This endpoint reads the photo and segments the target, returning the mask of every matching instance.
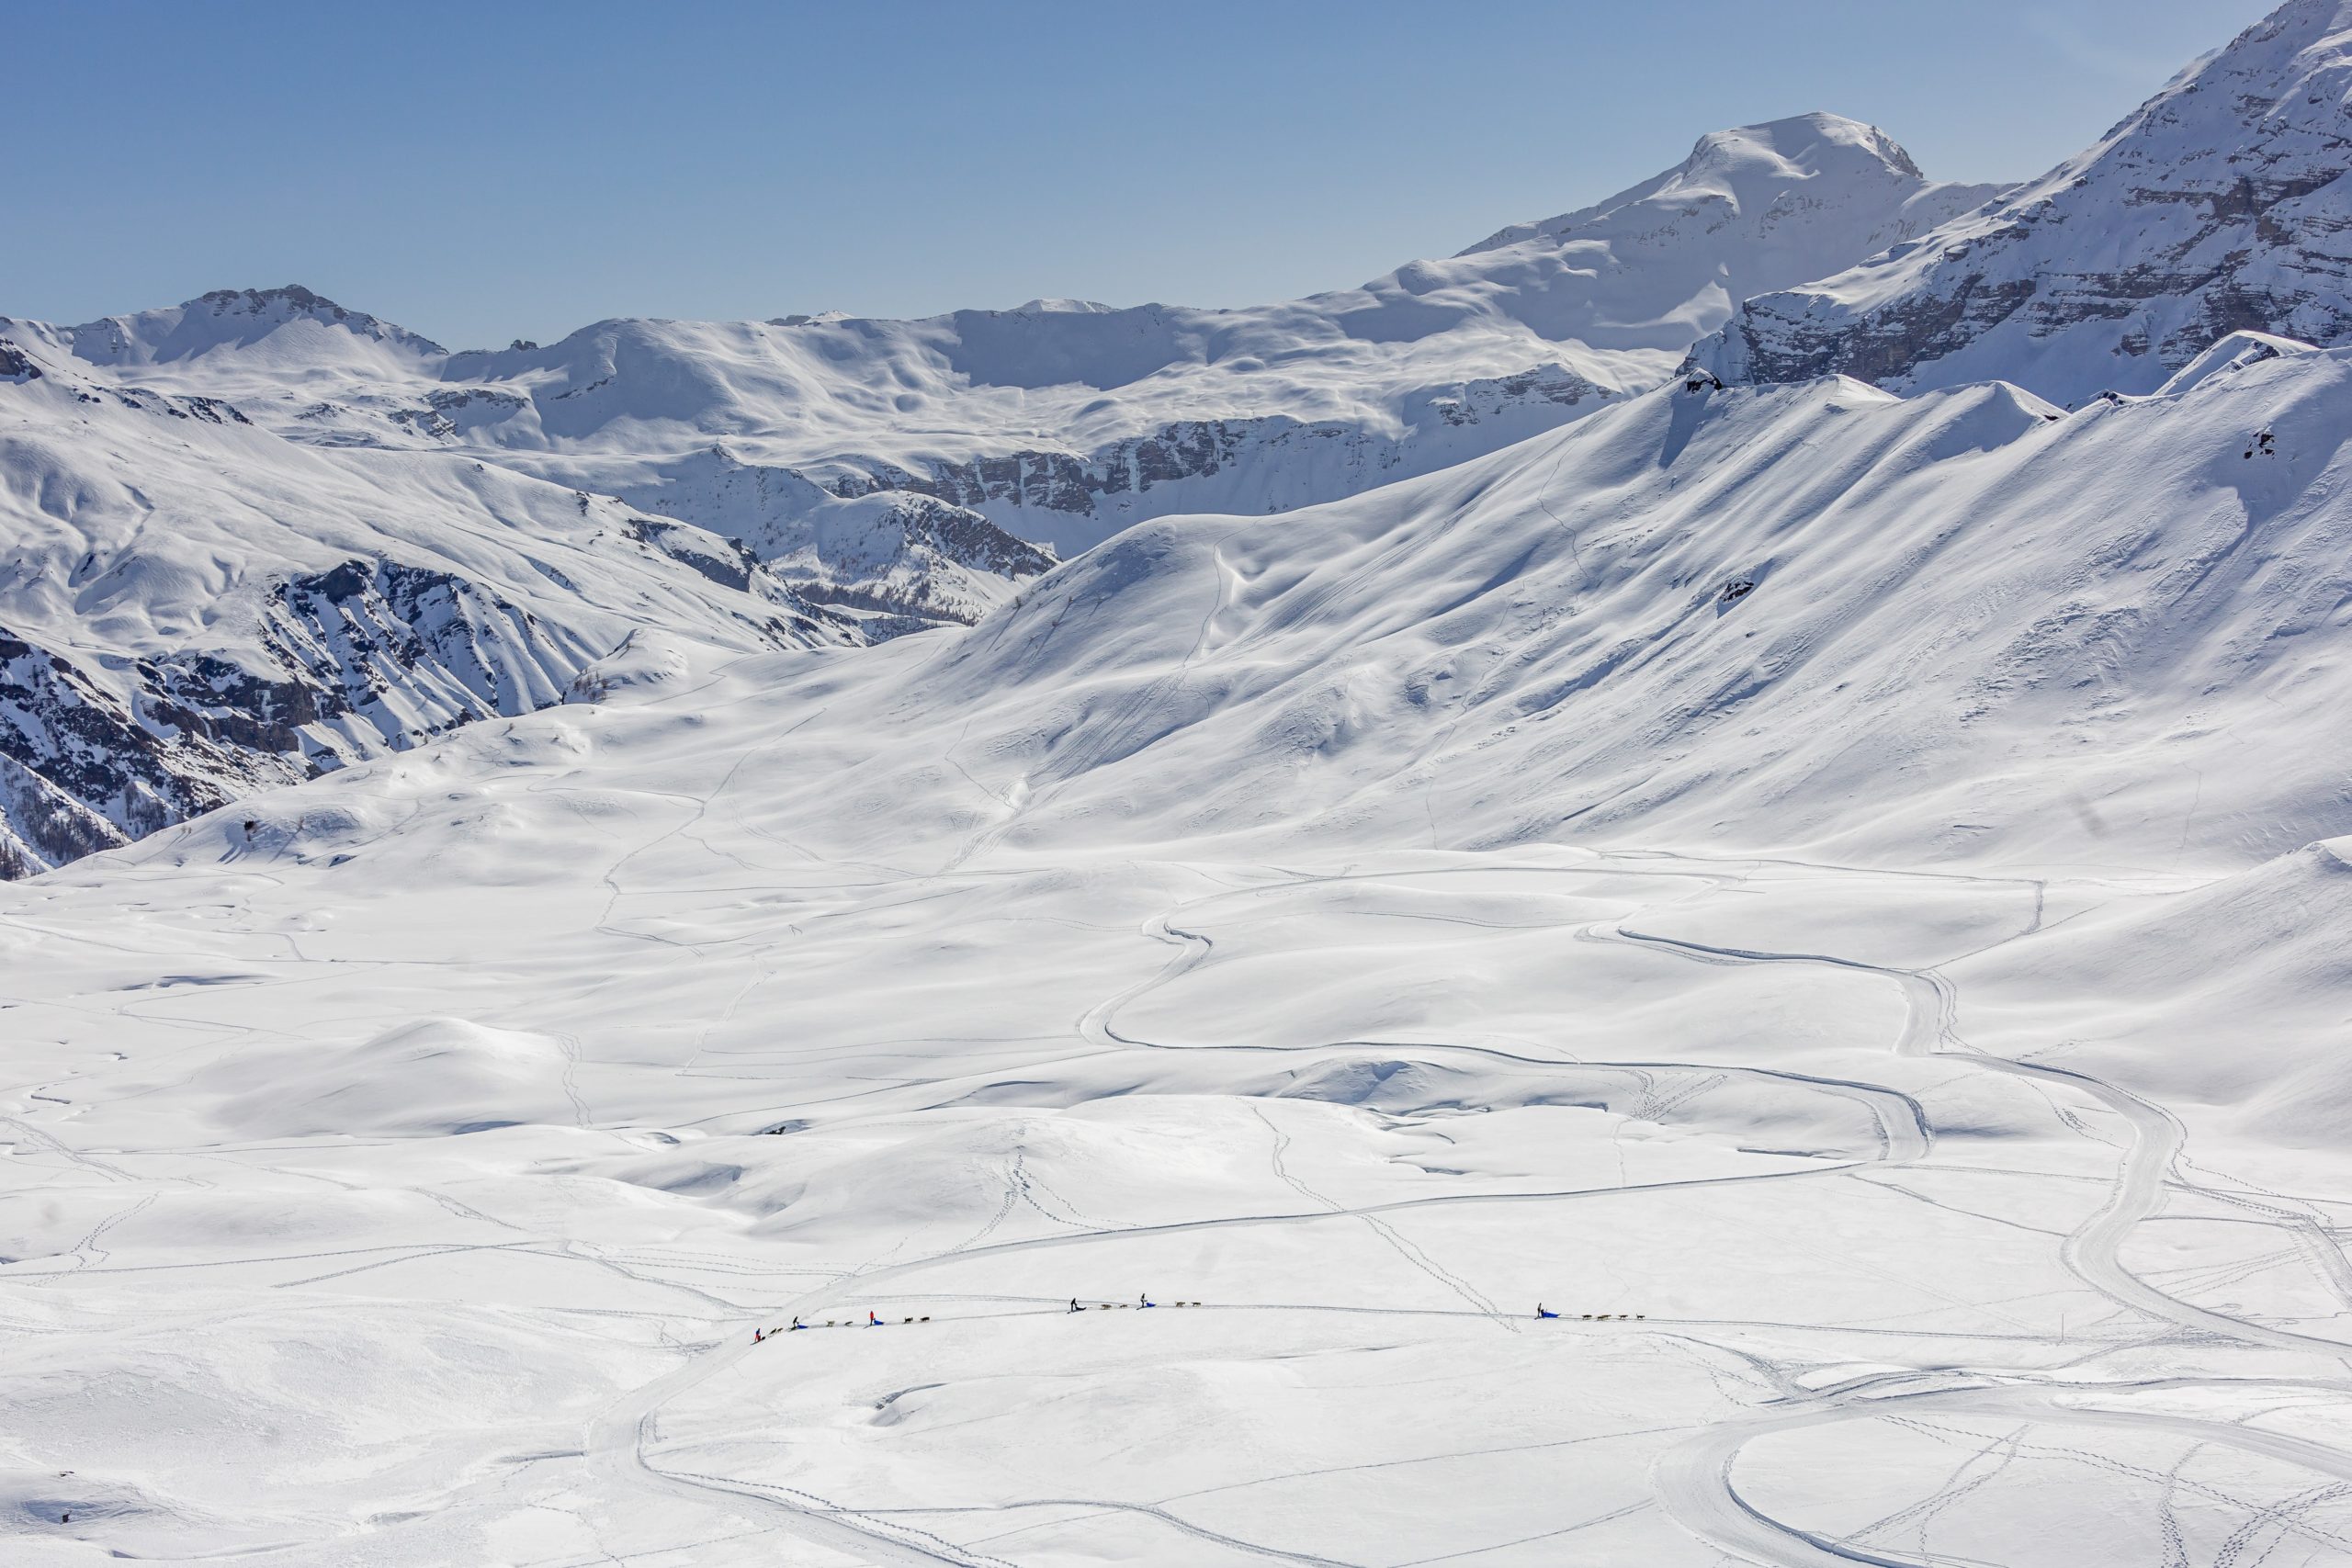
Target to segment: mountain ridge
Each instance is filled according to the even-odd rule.
[[[327,450],[288,443],[219,400],[83,381],[54,362],[0,396],[0,660],[7,670],[0,742],[10,783],[0,799],[0,874],[24,875],[139,836],[263,787],[418,744],[463,722],[559,703],[572,678],[639,626],[654,625],[707,646],[730,649],[849,642],[859,636],[855,618],[810,602],[732,543],[699,528],[450,453]]]
[[[2352,6],[2342,0],[2292,0],[2188,68],[2087,149],[1981,210],[1957,218],[1912,243],[1797,288],[1758,294],[1693,351],[1690,363],[1727,381],[1789,381],[1843,372],[1905,391],[2003,378],[2070,405],[2106,390],[2146,392],[2228,332],[2251,328],[2330,346],[2351,339],[2352,181],[2345,178],[2345,118],[2352,102]]]
[[[1883,131],[1815,113],[1703,136],[1685,161],[1633,191],[1447,259],[1410,263],[1359,288],[1229,311],[1049,299],[901,322],[828,315],[743,323],[608,319],[548,344],[458,352],[300,286],[215,290],[179,305],[64,327],[0,317],[0,384],[20,405],[18,468],[53,477],[17,488],[16,576],[0,583],[0,619],[40,688],[0,745],[20,769],[10,869],[21,873],[220,805],[263,784],[415,743],[457,723],[559,701],[589,667],[649,625],[614,595],[677,593],[673,565],[697,575],[668,631],[695,645],[876,639],[976,623],[1057,561],[1137,520],[1181,511],[1287,513],[1483,455],[1605,407],[1657,380],[1747,280],[1793,281],[1977,199],[1981,188],[1934,185]],[[576,495],[578,517],[609,520],[602,548],[637,551],[594,592],[473,549],[453,561],[416,507],[477,519],[485,492],[422,477],[479,474],[487,467],[548,491],[488,502],[543,518]],[[222,510],[258,521],[243,541],[198,518],[187,454],[126,418],[152,416],[237,434],[218,462]],[[57,554],[78,513],[137,514],[164,489],[214,555],[112,525]],[[392,531],[352,526],[353,484],[385,483]],[[34,564],[116,585],[111,598],[60,600]],[[231,438],[190,434],[190,452]]]
[[[1415,261],[1363,285],[1263,306],[1220,310],[1039,300],[1008,310],[961,310],[910,321],[821,315],[733,323],[617,318],[589,324],[554,344],[445,354],[386,328],[379,353],[335,356],[287,389],[278,366],[241,374],[232,344],[182,357],[129,355],[164,387],[225,398],[296,440],[345,446],[448,445],[495,461],[526,459],[554,482],[587,483],[564,465],[627,454],[675,460],[720,438],[745,462],[787,472],[840,495],[902,488],[973,509],[1015,535],[1070,554],[1143,517],[1199,509],[1258,513],[1329,498],[1494,449],[1667,378],[1686,348],[1748,291],[1813,277],[1974,203],[1997,187],[1935,185],[1883,131],[1818,112],[1703,137],[1682,164],[1607,201],[1441,260]],[[0,320],[0,330],[59,344],[146,320],[172,332],[192,306],[65,330]],[[275,306],[305,330],[333,306],[314,304]],[[1301,451],[1318,454],[1303,490]]]

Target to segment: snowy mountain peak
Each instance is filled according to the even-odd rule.
[[[2091,147],[1979,211],[1963,214],[1910,245],[1794,288],[1748,299],[1731,321],[1694,358],[1725,380],[1787,381],[1844,372],[1908,391],[2001,377],[2071,403],[2108,389],[2149,392],[2228,333],[2254,329],[2327,345],[2352,341],[2352,309],[2342,282],[2352,270],[2352,191],[2345,129],[2352,90],[2352,0],[2293,0],[2179,75]]]
[[[276,370],[320,367],[363,368],[388,361],[411,367],[446,353],[436,343],[365,312],[351,310],[298,284],[266,289],[220,289],[175,306],[58,329],[10,321],[8,326],[28,328],[49,339],[55,346],[92,365],[123,367],[168,365],[220,355],[246,358]]]
[[[1924,180],[1925,175],[1906,151],[1876,126],[1828,112],[1818,111],[1702,135],[1678,173],[1685,179],[1719,169],[1736,173],[1761,164],[1781,178],[1878,173],[1892,177]]]
[[[381,326],[374,318],[347,311],[345,308],[298,284],[266,289],[215,289],[182,305],[184,310],[208,306],[215,316],[241,315],[283,321],[296,315],[330,318],[339,323],[351,323],[365,329]]]
[[[1596,205],[1542,220],[1509,226],[1459,254],[1469,256],[1544,237],[1565,240],[1590,228],[1645,211],[1681,211],[1711,199],[1727,202],[1735,212],[1758,213],[1786,198],[1790,186],[1819,183],[1824,196],[1881,192],[1902,185],[1946,193],[1940,209],[1954,211],[2001,188],[1930,183],[1909,153],[1878,127],[1835,114],[1817,111],[1790,118],[1709,132],[1700,138],[1683,163]]]
[[[1098,301],[1059,297],[1037,297],[1025,301],[1005,313],[1024,315],[1117,314],[1122,308]]]
[[[2015,194],[2017,203],[2045,202],[2076,182],[2125,169],[2139,182],[2128,192],[2135,205],[2204,205],[2214,222],[2255,220],[2271,206],[2333,185],[2345,172],[2344,119],[2352,99],[2352,0],[2290,0],[2222,48],[2188,67],[2096,144]]]

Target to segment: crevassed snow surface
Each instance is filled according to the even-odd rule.
[[[571,703],[279,792],[0,892],[8,1061],[0,1521],[17,1560],[417,1563],[1923,1564],[2332,1563],[2352,1559],[2352,1277],[2342,1053],[2352,878],[2342,768],[2352,355],[2225,344],[2165,392],[2067,416],[2002,386],[1898,400],[1855,383],[1651,393],[1465,467],[1281,519],[1170,518],[1055,570],[967,633],[701,665],[637,637]]]

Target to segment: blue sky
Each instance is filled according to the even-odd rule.
[[[804,310],[906,316],[1049,296],[1234,305],[1355,283],[1415,256],[1447,254],[1507,222],[1571,209],[1678,162],[1703,130],[1823,107],[1880,123],[1939,178],[2030,176],[2093,139],[2187,62],[2264,13],[2261,0],[1625,0],[1620,4],[776,4],[171,5],[82,0],[8,7],[10,144],[0,172],[10,238],[0,249],[0,313],[70,321],[175,301],[209,288],[298,282],[458,346],[555,337],[602,316],[763,317]]]

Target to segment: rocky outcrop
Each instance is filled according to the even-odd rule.
[[[1528,431],[1547,427],[1581,404],[1607,400],[1612,393],[1557,364],[1544,364],[1508,377],[1480,378],[1422,392],[1413,400],[1418,424],[1392,432],[1340,420],[1306,423],[1286,416],[1187,421],[1167,423],[1148,435],[1116,441],[1087,453],[1029,447],[963,461],[936,460],[916,471],[887,461],[844,459],[830,488],[848,499],[891,490],[924,495],[1009,522],[1024,511],[1114,517],[1123,523],[1177,510],[1272,511],[1332,498],[1442,464],[1458,446],[1445,435],[1512,415],[1534,413]],[[1221,479],[1210,497],[1182,490],[1185,482]],[[1302,484],[1300,456],[1310,451],[1320,474]],[[1179,486],[1179,498],[1142,499]]]
[[[422,407],[395,408],[387,415],[395,424],[435,441],[457,439],[467,427],[503,420],[528,406],[529,400],[516,393],[489,388],[461,387],[428,390]],[[325,418],[345,411],[324,404],[314,411],[306,411],[306,417]]]
[[[5,338],[0,338],[0,379],[6,379],[20,384],[40,378],[42,372],[37,364],[17,345]]]
[[[130,699],[66,656],[0,629],[0,879],[21,876],[124,843],[178,819],[223,804],[239,793],[302,776],[302,765],[181,722],[195,716],[163,694],[172,677],[155,665],[137,670],[132,685],[152,700]]]
[[[1999,377],[2070,404],[2105,389],[2148,392],[2214,342],[2237,330],[2265,331],[2328,346],[2352,340],[2352,134],[2345,106],[2352,77],[2352,5],[2344,0],[2291,0],[2142,107],[2094,147],[2004,199],[1834,276],[1748,299],[1730,322],[1694,351],[1691,362],[1730,381],[1794,381],[1840,372],[1905,391]]]

